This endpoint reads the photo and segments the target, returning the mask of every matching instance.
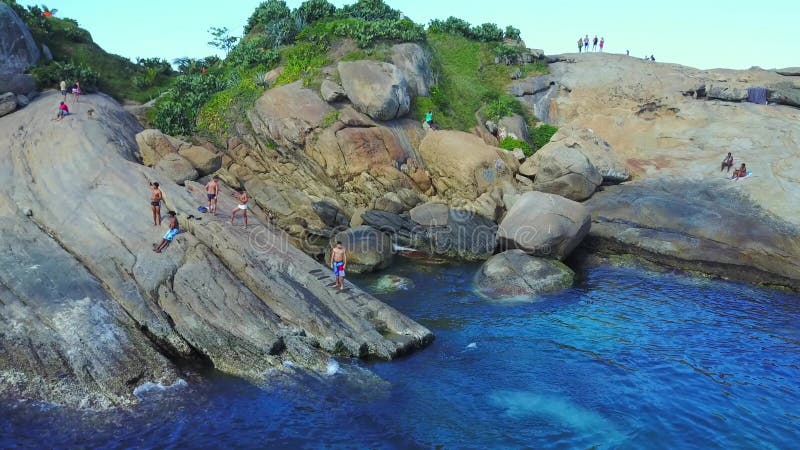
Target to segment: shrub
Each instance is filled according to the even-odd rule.
[[[159,72],[157,68],[145,68],[141,74],[132,77],[131,81],[134,86],[139,89],[145,89],[150,87],[154,85]]]
[[[202,106],[197,115],[197,130],[220,144],[228,137],[229,129],[245,116],[246,110],[252,107],[259,96],[265,89],[259,84],[258,69],[242,70],[230,73],[227,81],[228,87],[221,91],[213,94]]]
[[[471,28],[472,37],[482,42],[495,42],[503,40],[503,32],[496,24],[490,23],[485,23],[472,29]]]
[[[504,38],[507,39],[517,41],[521,41],[521,32],[519,29],[509,25],[510,26],[507,26],[504,32]]]
[[[552,137],[558,130],[558,128],[552,125],[542,124],[532,130],[531,139],[536,149],[540,149],[548,143]]]
[[[283,0],[269,0],[260,4],[249,18],[244,30],[246,35],[255,32],[264,34],[268,41],[270,48],[274,48],[292,41],[299,30],[300,26],[296,17],[286,5]]]
[[[522,150],[526,157],[532,156],[533,150],[530,145],[526,142],[522,140],[511,137],[504,137],[500,142],[499,147],[506,150],[511,151],[518,149]]]
[[[360,0],[352,4],[343,6],[339,12],[340,17],[361,19],[367,21],[392,20],[397,20],[403,17],[400,11],[393,9],[381,0]]]
[[[436,19],[432,20],[429,25],[429,31],[436,33],[443,33],[458,34],[467,37],[471,37],[470,24],[463,20],[452,16],[444,21]]]
[[[41,65],[33,67],[30,72],[36,81],[37,85],[41,88],[54,86],[63,80],[69,83],[75,80],[79,81],[83,90],[89,92],[96,91],[99,80],[99,74],[89,67],[70,63],[64,63],[53,61],[45,65]]]
[[[326,52],[326,48],[319,44],[302,42],[287,48],[283,52],[283,70],[275,83],[277,85],[282,85],[291,83],[298,80],[303,79],[305,85],[308,85],[312,78],[316,76],[324,65],[328,63]]]
[[[327,45],[335,38],[351,38],[362,48],[368,47],[380,41],[401,42],[417,42],[425,39],[425,32],[423,27],[408,19],[390,19],[374,21],[369,21],[353,18],[346,18],[319,22],[303,30],[298,36],[299,40],[318,44]]]
[[[177,76],[173,87],[155,103],[153,118],[154,125],[166,134],[175,135],[190,134],[196,129],[196,119],[199,109],[216,93],[226,88],[226,82],[221,77],[209,73],[201,75],[194,74]]]
[[[270,67],[274,66],[279,60],[279,55],[277,51],[269,47],[269,39],[264,36],[257,36],[245,39],[240,42],[229,54],[226,62],[234,66],[246,68],[259,65]]]
[[[488,118],[496,122],[505,117],[511,116],[518,111],[519,107],[518,101],[506,95],[501,95],[495,100],[488,103],[486,107],[486,113]]]
[[[335,6],[326,0],[306,0],[296,9],[294,13],[303,23],[308,24],[332,17],[336,14],[337,10]]]
[[[169,75],[173,73],[172,68],[168,61],[164,59],[158,58],[136,58],[136,65],[144,69],[155,69],[158,74]]]
[[[501,61],[507,64],[516,64],[520,59],[523,53],[523,48],[519,46],[513,45],[508,45],[504,43],[500,43],[495,47],[494,51],[495,55],[499,57]]]

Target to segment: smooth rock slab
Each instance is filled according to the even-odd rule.
[[[484,263],[475,276],[473,282],[475,290],[482,296],[492,299],[517,299],[530,298],[540,294],[561,290],[571,286],[574,279],[574,272],[565,265],[559,261],[530,256],[521,250],[510,250],[494,256]]]
[[[332,239],[331,246],[338,242],[342,242],[343,246],[347,253],[347,261],[346,270],[355,273],[363,273],[370,272],[388,267],[393,259],[393,247],[391,237],[369,226],[359,226],[339,233]],[[327,260],[330,261],[330,249],[327,249]]]

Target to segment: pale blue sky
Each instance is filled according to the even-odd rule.
[[[575,51],[577,38],[586,34],[604,36],[609,52],[623,53],[629,48],[633,57],[654,54],[658,61],[673,62],[700,68],[724,67],[741,69],[756,65],[765,68],[800,66],[800,54],[796,47],[800,0],[763,0],[758,2],[683,0],[604,0],[525,1],[521,0],[466,1],[462,0],[388,0],[388,4],[417,22],[427,24],[430,19],[456,16],[475,24],[492,21],[503,27],[510,24],[520,29],[528,47],[540,48],[551,54]],[[44,3],[59,10],[58,16],[74,18],[91,32],[96,42],[109,51],[128,57],[162,57],[171,60],[179,56],[202,57],[216,52],[206,44],[209,39],[207,29],[212,26],[225,26],[239,36],[246,20],[260,1],[256,0],[139,0],[134,2],[101,0],[51,0]],[[286,3],[294,9],[303,0],[290,0]],[[353,1],[333,1],[338,7]],[[22,0],[22,4],[43,3]]]

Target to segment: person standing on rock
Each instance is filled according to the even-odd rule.
[[[589,51],[589,44],[590,40],[589,39],[588,34],[586,34],[584,40],[584,51],[587,52]]]
[[[74,83],[72,90],[73,95],[76,103],[79,101],[79,97],[81,93],[79,82],[76,80]]]
[[[163,199],[163,193],[160,189],[158,182],[150,182],[151,193],[151,197],[150,201],[153,217],[154,222],[154,226],[160,226],[161,222],[161,212],[160,210],[161,202]]]
[[[597,51],[598,42],[598,38],[597,35],[596,35],[593,40],[592,52],[593,51]]]
[[[232,211],[230,218],[230,224],[233,225],[236,214],[241,211],[243,215],[244,221],[244,228],[247,229],[248,219],[247,212],[249,208],[248,204],[249,200],[246,190],[242,189],[237,193],[233,195],[239,202],[238,206]]]
[[[604,47],[604,37],[601,37],[600,41],[599,42],[599,50],[602,54]]]
[[[583,48],[583,39],[579,37],[578,42],[578,47],[579,53],[581,53]]]
[[[170,227],[166,234],[164,235],[161,243],[157,247],[152,250],[155,252],[160,253],[172,242],[176,235],[180,233],[179,226],[175,211],[169,211],[168,214],[170,218]]]
[[[212,180],[207,183],[205,187],[207,195],[208,203],[208,211],[213,214],[217,211],[217,205],[219,189],[219,179],[215,175]]]
[[[63,101],[66,102],[67,94],[67,88],[66,81],[62,80],[59,85],[61,94],[63,97]]]
[[[331,259],[331,266],[335,279],[334,289],[344,290],[344,281],[347,258],[346,252],[342,245],[342,242],[338,241],[332,250]]]
[[[733,157],[731,152],[729,152],[722,162],[721,168],[721,172],[722,171],[727,169],[726,173],[729,173],[734,161]]]

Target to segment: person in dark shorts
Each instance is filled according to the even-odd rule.
[[[208,211],[212,214],[216,212],[217,208],[218,197],[219,191],[219,178],[215,176],[212,180],[207,183],[205,187],[207,196],[208,204]]]
[[[334,289],[338,288],[340,291],[344,290],[344,281],[347,258],[346,252],[342,245],[342,242],[337,242],[332,251],[331,258],[331,266],[335,279]]]
[[[66,81],[62,80],[59,85],[60,89],[60,92],[63,97],[63,101],[65,102],[67,97],[67,86]]]
[[[170,223],[170,227],[166,234],[163,236],[162,241],[157,247],[152,250],[155,252],[160,253],[172,242],[176,235],[180,233],[179,226],[175,211],[170,211],[168,212]]]
[[[734,160],[731,152],[729,152],[722,162],[721,167],[721,171],[727,169],[726,173],[731,171],[730,170],[733,165]]]
[[[161,202],[163,199],[163,193],[160,189],[158,182],[151,182],[150,185],[151,190],[151,194],[150,203],[154,222],[154,226],[160,226],[161,222],[161,215],[160,210]]]

